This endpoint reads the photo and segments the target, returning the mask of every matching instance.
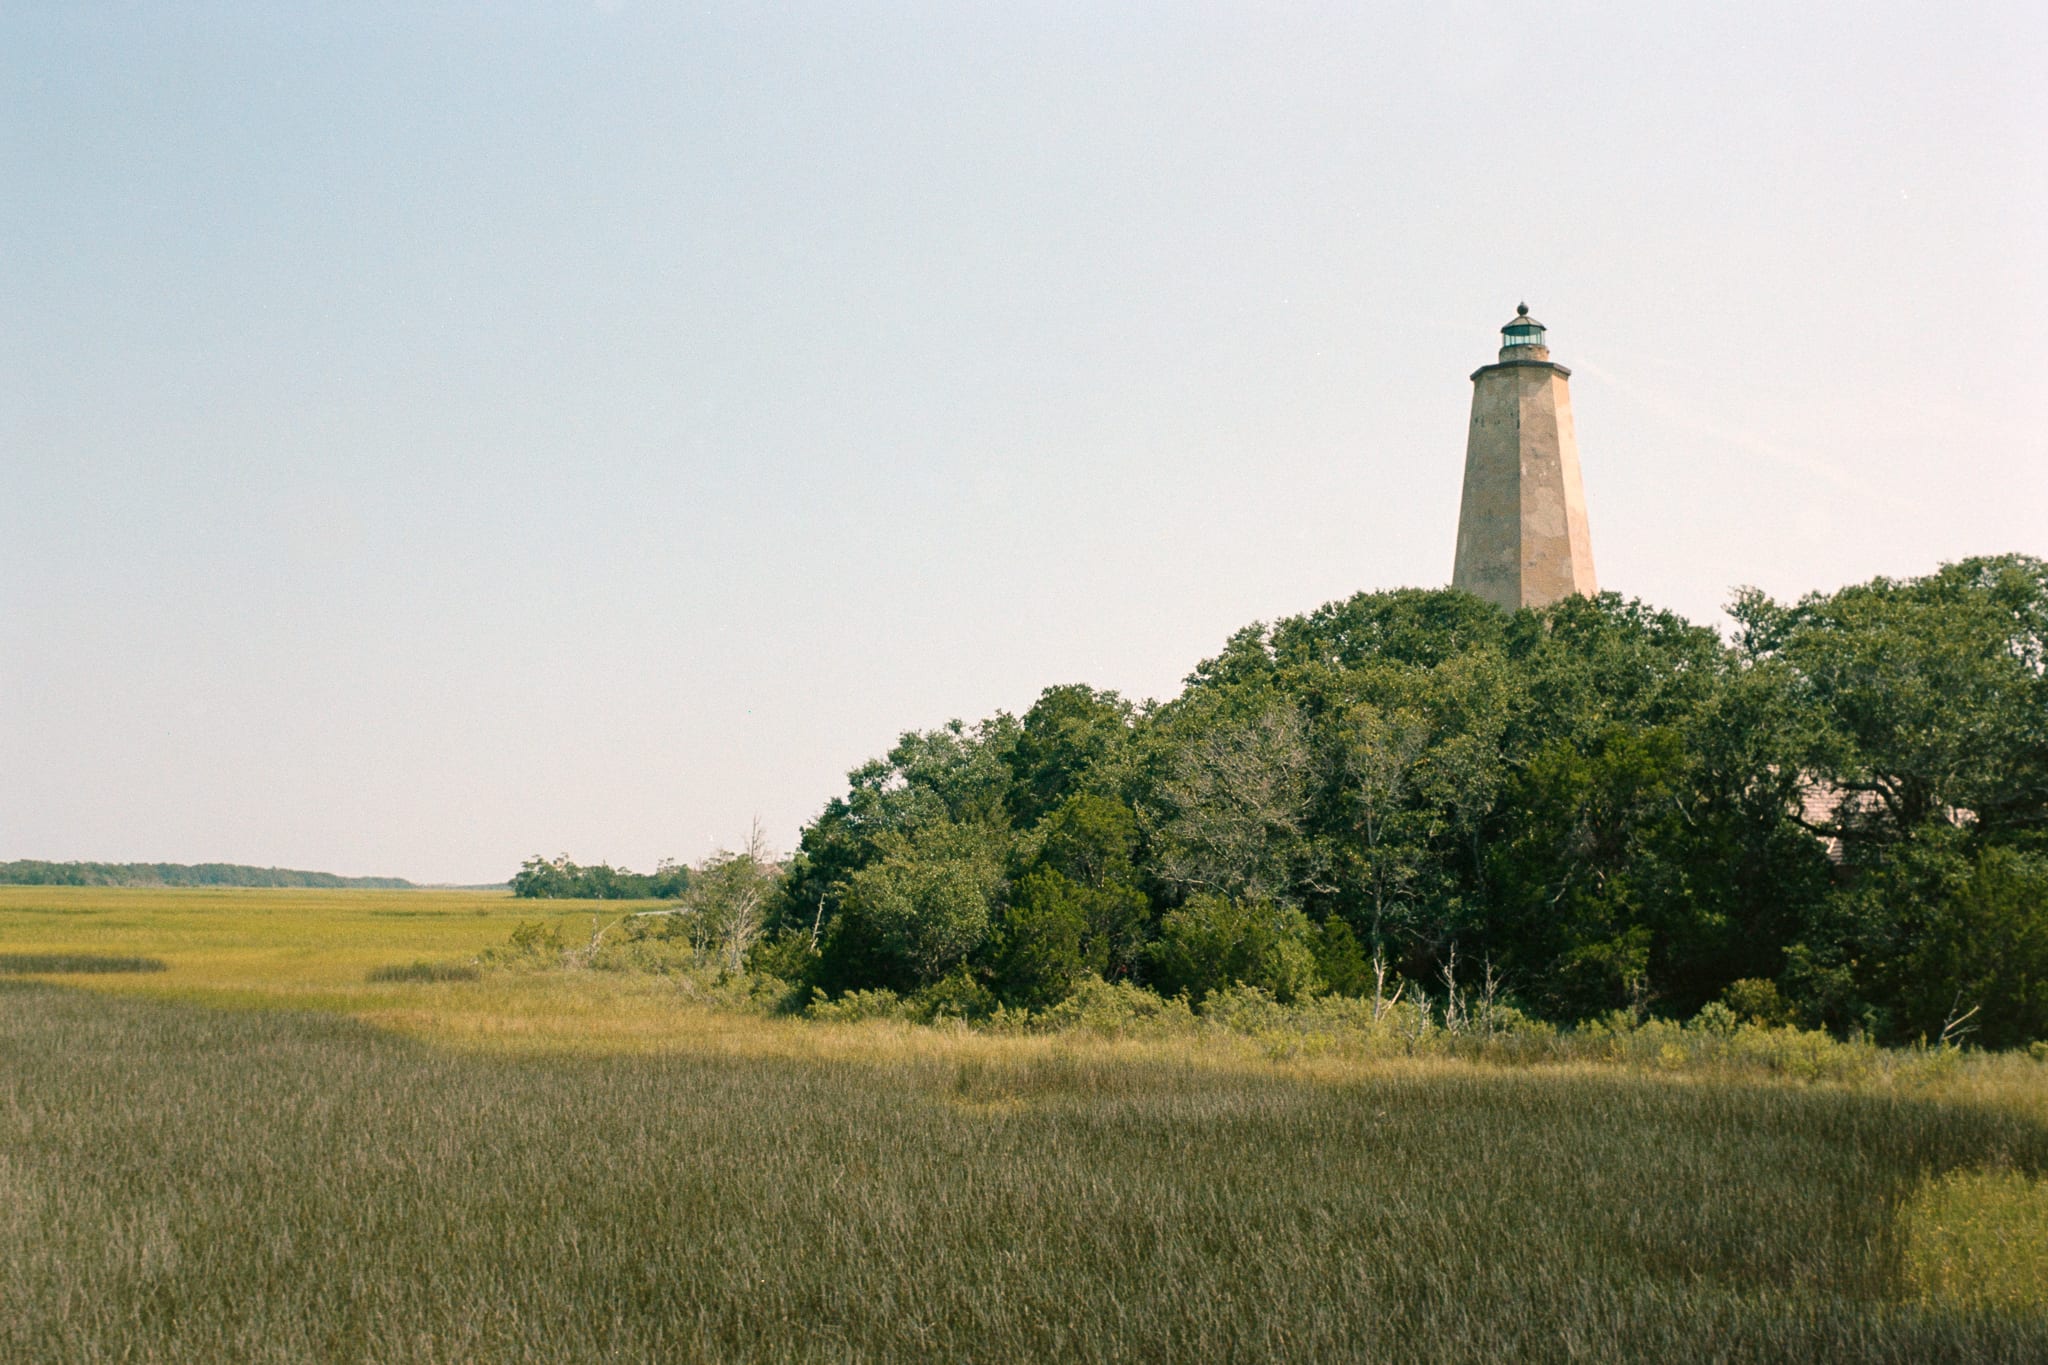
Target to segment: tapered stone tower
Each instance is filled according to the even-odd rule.
[[[1597,593],[1568,383],[1570,370],[1549,360],[1544,329],[1523,304],[1505,327],[1498,362],[1475,372],[1453,585],[1509,609],[1547,605],[1568,595]]]

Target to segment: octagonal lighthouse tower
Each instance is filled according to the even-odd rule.
[[[1597,593],[1566,368],[1550,360],[1543,327],[1523,304],[1505,327],[1498,361],[1475,372],[1453,585],[1509,609],[1547,605],[1569,595]]]

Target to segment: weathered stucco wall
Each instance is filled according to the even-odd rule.
[[[1548,362],[1519,360],[1486,367],[1476,373],[1453,584],[1509,609],[1549,604],[1571,594],[1597,592],[1566,369]]]

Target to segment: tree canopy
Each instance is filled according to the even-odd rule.
[[[587,866],[577,864],[564,853],[551,861],[537,854],[523,862],[519,871],[509,882],[515,896],[523,898],[556,899],[645,899],[681,896],[690,885],[690,869],[668,859],[660,863],[653,874],[636,873],[604,863]]]
[[[54,862],[39,860],[0,861],[0,885],[151,887],[328,888],[405,889],[414,885],[405,879],[381,877],[350,877],[327,873],[220,863],[190,865],[157,863]]]
[[[1519,1008],[1563,1022],[1623,1010],[1687,1016],[1717,999],[1894,1041],[1972,1027],[1986,1044],[2048,1036],[2048,564],[2005,555],[1780,603],[1752,590],[1736,595],[1732,638],[1613,593],[1510,614],[1454,589],[1369,593],[1232,635],[1170,701],[1141,704],[1078,684],[1048,688],[1027,712],[905,734],[805,828],[770,912],[768,935],[806,936],[810,984],[827,992],[882,988],[1033,1009],[1055,1002],[1089,973],[1199,997],[1228,985],[1256,984],[1280,996],[1369,991],[1378,979],[1434,982],[1452,957],[1491,966]]]

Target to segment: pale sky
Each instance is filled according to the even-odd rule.
[[[0,3],[0,858],[233,861],[443,881],[503,879],[535,851],[645,867],[740,840],[756,815],[779,847],[900,730],[1027,707],[1043,686],[1073,681],[1163,697],[1234,629],[1366,589],[1443,584],[1450,576],[1470,382],[1526,298],[1571,380],[1601,584],[1711,622],[1739,583],[1786,596],[1982,552],[2048,553],[2048,5],[2029,3],[1229,5],[98,4]]]

